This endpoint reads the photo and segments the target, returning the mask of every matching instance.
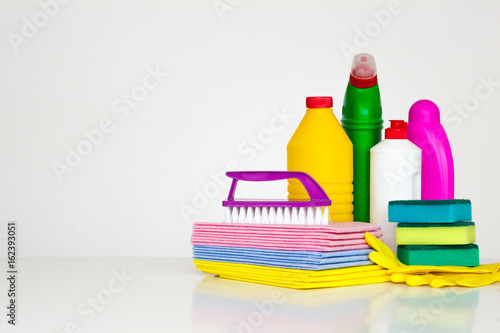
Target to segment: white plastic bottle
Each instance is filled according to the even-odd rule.
[[[407,123],[402,120],[391,120],[391,126],[385,130],[385,139],[370,149],[370,186],[371,190],[370,195],[370,222],[382,226],[383,237],[384,243],[388,246],[396,253],[397,249],[396,240],[396,229],[397,223],[388,222],[388,203],[392,200],[420,200],[421,196],[421,166],[422,152],[420,148],[408,140]]]

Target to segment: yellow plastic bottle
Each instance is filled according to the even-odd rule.
[[[287,170],[292,171],[300,171],[308,173],[321,185],[332,201],[332,205],[329,209],[331,221],[353,221],[353,146],[349,138],[332,111],[333,103],[332,97],[307,97],[306,102],[307,109],[304,117],[287,145]],[[299,181],[295,179],[290,179],[288,187],[288,199],[293,200],[307,200],[309,196]]]

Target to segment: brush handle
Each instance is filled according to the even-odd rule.
[[[233,179],[227,201],[233,201],[238,180],[258,182],[267,181],[285,180],[293,178],[299,180],[306,190],[310,198],[310,201],[316,203],[316,207],[330,206],[331,202],[326,193],[318,183],[308,174],[304,172],[288,171],[234,171],[226,173],[226,176]],[[300,206],[300,202],[297,202],[297,206]]]

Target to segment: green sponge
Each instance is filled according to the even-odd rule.
[[[443,266],[479,266],[479,250],[477,244],[469,244],[467,245],[399,245],[397,249],[397,256],[401,262],[407,265],[420,265]]]
[[[420,223],[451,223],[465,221],[469,221],[472,219],[471,208],[471,204],[470,200],[460,199],[454,199],[450,200],[402,200],[390,201],[388,206],[389,222]]]
[[[396,243],[399,245],[461,245],[474,243],[476,239],[475,228],[474,222],[458,222],[454,223],[398,223],[396,230]]]

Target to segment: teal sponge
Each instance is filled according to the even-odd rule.
[[[479,250],[477,244],[469,244],[467,245],[398,245],[397,252],[397,256],[402,263],[408,265],[420,265],[443,266],[479,266]]]
[[[389,222],[420,223],[451,223],[465,221],[471,221],[472,217],[470,200],[460,199],[453,199],[451,200],[402,200],[390,201],[388,206],[389,218]]]

